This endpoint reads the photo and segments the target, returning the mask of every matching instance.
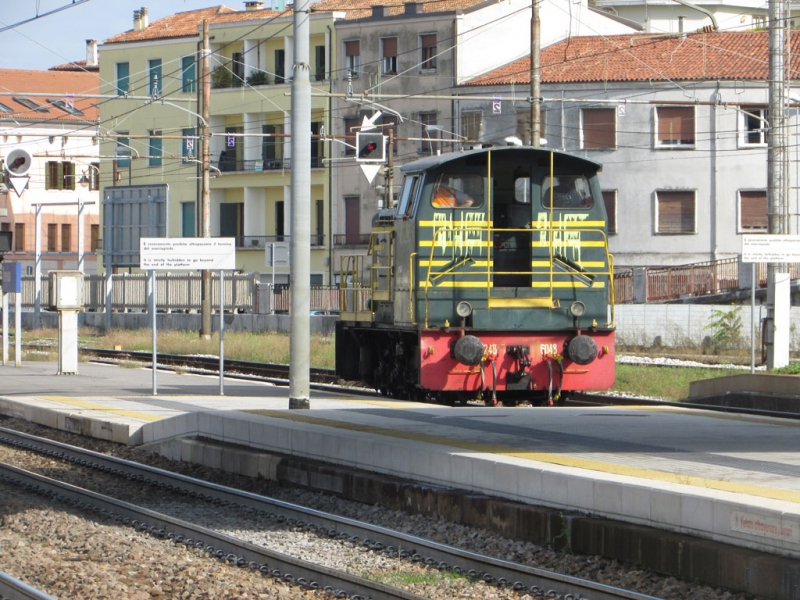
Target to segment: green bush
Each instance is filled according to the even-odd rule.
[[[742,322],[738,307],[732,304],[731,310],[727,311],[716,309],[712,311],[712,321],[703,328],[712,332],[709,338],[709,345],[713,352],[717,353],[722,349],[739,347],[741,340],[741,336]]]
[[[800,363],[795,362],[783,367],[778,368],[770,371],[775,374],[781,374],[800,375]]]
[[[270,83],[267,73],[263,71],[252,70],[246,80],[247,84],[251,86],[266,85]]]
[[[233,83],[233,76],[231,71],[226,64],[214,68],[211,74],[211,87],[215,89],[226,88],[232,87]]]

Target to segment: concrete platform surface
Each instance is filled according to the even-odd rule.
[[[800,557],[800,422],[663,407],[585,408],[528,408],[444,407],[331,392],[312,391],[309,410],[288,410],[288,388],[259,382],[225,379],[225,396],[219,396],[219,377],[158,371],[158,394],[152,395],[152,371],[81,362],[78,375],[58,376],[56,364],[30,362],[20,367],[0,366],[0,414],[18,416],[41,424],[129,444],[145,444],[168,456],[252,475],[268,476],[275,463],[269,453],[293,456],[516,501],[589,514],[695,536],[789,557]],[[214,440],[231,446],[212,445]]]

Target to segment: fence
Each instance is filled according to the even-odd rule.
[[[743,265],[737,257],[701,263],[671,267],[646,268],[621,270],[615,274],[615,303],[620,304],[636,302],[651,303],[732,291],[750,288],[750,265]],[[757,287],[764,288],[767,284],[767,264],[754,264],[757,270]],[[787,265],[792,280],[800,279],[800,263]],[[746,274],[745,280],[741,281],[743,272]]]

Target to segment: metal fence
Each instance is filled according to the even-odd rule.
[[[643,268],[639,270],[639,277],[644,276],[644,295],[643,299],[644,303],[660,302],[682,298],[700,296],[750,288],[750,280],[740,282],[741,265],[739,258],[733,258],[673,267]],[[636,273],[631,269],[624,269],[615,274],[615,304],[634,303]],[[756,268],[757,287],[762,288],[767,286],[767,264],[757,263]],[[800,264],[786,264],[792,280],[800,279]]]

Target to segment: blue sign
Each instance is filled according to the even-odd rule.
[[[22,292],[22,283],[21,279],[22,275],[22,264],[18,262],[4,262],[2,265],[3,274],[2,285],[2,293],[16,293],[18,294]]]

